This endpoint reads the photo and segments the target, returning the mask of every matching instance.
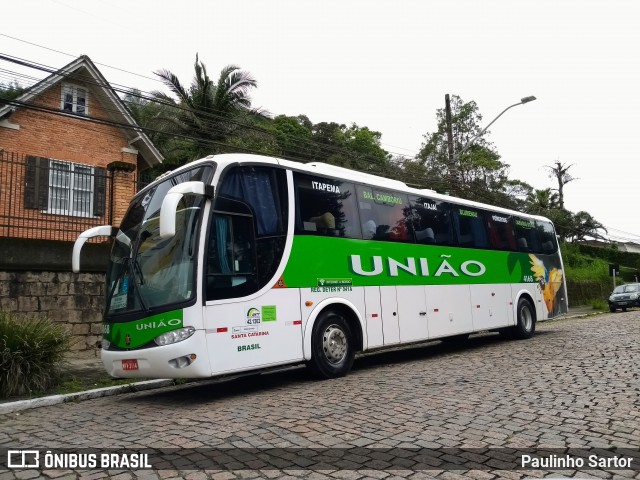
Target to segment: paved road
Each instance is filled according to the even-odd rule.
[[[529,341],[504,341],[494,334],[472,338],[465,348],[435,343],[409,349],[358,358],[351,374],[343,379],[319,382],[309,379],[304,369],[214,383],[184,385],[180,387],[41,408],[0,417],[0,447],[58,449],[86,453],[85,446],[109,453],[121,448],[130,453],[150,447],[153,470],[76,469],[4,470],[4,458],[0,458],[0,480],[19,478],[189,478],[331,478],[342,479],[377,478],[508,479],[555,477],[640,479],[640,310],[626,312],[540,324],[536,336]],[[519,465],[524,455],[552,462],[552,469],[513,469],[514,461]],[[579,459],[591,454],[610,465],[591,468],[589,459],[580,468]],[[625,450],[630,448],[635,457],[630,468],[624,468]]]

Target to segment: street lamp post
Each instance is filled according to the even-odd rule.
[[[455,160],[463,153],[472,146],[474,142],[486,132],[490,126],[508,110],[516,106],[520,105],[536,100],[536,96],[529,96],[522,98],[520,102],[511,105],[506,108],[496,117],[477,135],[471,140],[458,152],[453,156],[453,160]]]

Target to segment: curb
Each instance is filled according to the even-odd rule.
[[[176,385],[176,381],[169,379],[161,379],[159,380],[149,380],[141,382],[101,388],[80,392],[50,396],[4,403],[0,403],[0,415],[36,408],[60,404],[87,400],[126,393],[132,393]]]

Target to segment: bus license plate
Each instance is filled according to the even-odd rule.
[[[137,359],[125,359],[127,360],[122,360],[122,367],[123,371],[139,370],[138,369],[138,364]]]

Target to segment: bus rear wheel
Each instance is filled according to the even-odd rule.
[[[350,326],[343,315],[333,310],[329,310],[321,313],[314,327],[312,339],[312,356],[309,366],[314,375],[323,379],[335,378],[343,376],[351,369],[355,356],[353,337]]]
[[[511,330],[512,337],[518,339],[527,339],[533,337],[535,332],[536,320],[535,310],[529,301],[524,298],[520,298],[517,307],[517,323]]]

